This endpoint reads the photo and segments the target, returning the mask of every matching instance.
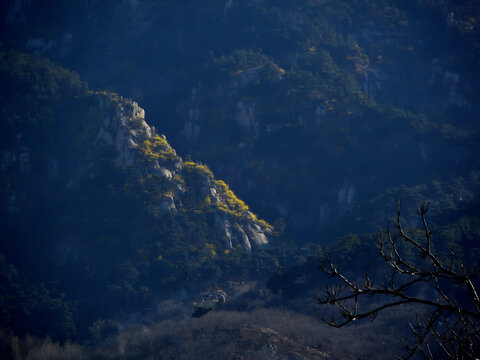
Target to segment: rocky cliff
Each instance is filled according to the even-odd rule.
[[[11,51],[0,53],[0,76],[3,80],[0,86],[0,234],[3,240],[0,246],[0,284],[0,296],[5,296],[5,305],[0,316],[0,326],[22,333],[26,325],[31,334],[49,333],[60,338],[73,335],[76,329],[85,332],[91,322],[101,316],[113,316],[122,310],[139,311],[157,299],[169,296],[187,297],[207,287],[234,279],[264,276],[276,266],[268,249],[274,233],[273,227],[256,216],[242,200],[204,164],[180,157],[164,136],[146,122],[146,112],[134,101],[106,91],[90,91],[78,76],[42,58]],[[44,322],[45,314],[52,314],[52,321]]]
[[[162,179],[162,193],[159,197],[158,207],[160,211],[175,214],[186,211],[186,208],[211,212],[215,219],[215,225],[221,229],[224,237],[226,250],[232,249],[238,245],[245,251],[249,253],[254,249],[262,248],[268,245],[267,235],[272,233],[273,228],[250,211],[247,205],[235,195],[225,182],[216,179],[210,169],[205,165],[191,161],[184,161],[169,144],[165,136],[157,133],[155,128],[148,125],[145,119],[145,111],[134,101],[115,95],[96,95],[99,104],[97,114],[100,118],[98,134],[95,143],[110,146],[115,149],[117,162],[144,177]]]

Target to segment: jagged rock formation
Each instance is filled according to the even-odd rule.
[[[220,284],[233,278],[265,276],[275,265],[270,251],[254,251],[268,245],[272,227],[256,217],[222,180],[217,179],[208,167],[198,162],[183,160],[163,135],[146,122],[145,111],[134,101],[106,91],[90,91],[79,76],[57,66],[45,59],[12,51],[0,52],[0,93],[0,238],[0,282],[12,283],[11,287],[1,287],[0,297],[9,299],[2,306],[0,325],[19,332],[67,338],[74,335],[76,330],[85,331],[96,319],[113,317],[122,311],[135,312],[159,299],[180,293],[191,294],[213,282]],[[258,261],[266,265],[259,270]]]
[[[95,143],[114,147],[116,154],[116,161],[121,165],[136,171],[143,176],[150,176],[163,179],[163,193],[160,200],[159,208],[162,213],[175,213],[186,205],[206,209],[214,214],[216,226],[220,228],[224,236],[226,249],[234,249],[238,243],[245,252],[250,252],[256,248],[263,248],[269,244],[267,234],[272,233],[272,227],[264,221],[260,220],[250,211],[245,203],[236,197],[225,182],[215,179],[214,175],[206,165],[189,161],[184,162],[167,141],[165,135],[159,135],[154,127],[149,125],[145,120],[145,111],[137,103],[114,94],[96,94],[99,103],[98,108],[100,121]]]

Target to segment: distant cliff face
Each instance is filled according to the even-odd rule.
[[[476,95],[457,92],[459,76],[440,68],[429,69],[425,75],[430,78],[429,83],[425,78],[424,98],[416,102],[407,101],[414,107],[437,109],[444,112],[441,119],[380,102],[388,96],[416,97],[415,93],[392,88],[397,80],[381,70],[363,68],[355,73],[358,87],[351,88],[351,78],[342,77],[348,70],[333,69],[318,73],[312,65],[308,76],[294,68],[286,71],[271,58],[257,52],[234,52],[228,57],[213,59],[209,65],[208,80],[195,86],[178,108],[184,119],[184,129],[180,132],[182,147],[211,159],[211,164],[216,172],[240,189],[249,202],[258,204],[271,219],[284,218],[291,235],[299,239],[306,239],[313,234],[319,236],[340,230],[345,226],[372,226],[385,220],[365,210],[381,194],[400,184],[415,184],[430,183],[433,174],[443,177],[457,176],[467,169],[473,170],[474,149],[471,145],[476,133],[462,130],[466,120],[445,116],[451,111],[456,113],[463,112],[474,122],[475,115],[469,104]],[[329,57],[318,52],[310,55],[315,58]],[[220,156],[214,151],[221,146],[225,152]],[[381,209],[386,204],[379,201],[374,205]],[[430,96],[434,89],[441,95]],[[458,203],[459,197],[451,193]]]

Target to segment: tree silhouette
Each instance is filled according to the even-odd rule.
[[[475,284],[476,276],[480,270],[476,268],[470,271],[462,259],[451,249],[449,256],[442,256],[433,249],[432,232],[426,220],[428,205],[424,203],[417,209],[423,225],[408,235],[401,223],[400,208],[399,204],[393,231],[389,226],[385,231],[379,230],[378,239],[379,254],[391,272],[382,280],[375,280],[366,272],[362,281],[352,280],[340,271],[327,253],[319,266],[323,272],[338,280],[335,284],[328,286],[318,298],[318,304],[334,306],[330,320],[319,314],[320,318],[330,326],[341,327],[354,321],[369,318],[374,319],[380,311],[409,304],[418,304],[424,306],[428,315],[424,316],[417,314],[416,321],[408,323],[417,341],[406,346],[406,354],[399,359],[410,359],[417,355],[431,360],[440,358],[455,359],[477,359],[480,353],[480,300]]]

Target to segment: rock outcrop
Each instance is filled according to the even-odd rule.
[[[139,107],[137,103],[130,100],[126,100],[113,96],[104,97],[100,102],[100,109],[104,111],[107,110],[114,110],[104,115],[96,141],[102,141],[109,145],[113,145],[117,153],[117,161],[126,166],[133,166],[139,145],[147,139],[152,138],[155,134],[155,130],[145,122],[145,111]]]
[[[266,234],[272,231],[271,226],[256,217],[244,202],[237,198],[223,181],[215,179],[214,175],[206,165],[189,161],[184,161],[169,144],[164,135],[157,134],[156,130],[145,121],[145,111],[134,101],[113,94],[99,95],[100,122],[96,139],[96,144],[110,146],[115,149],[117,163],[127,168],[131,168],[141,174],[162,179],[165,189],[158,206],[160,213],[175,215],[187,203],[189,208],[205,208],[214,215],[216,225],[223,235],[226,249],[232,249],[238,246],[246,252],[251,253],[252,249],[266,247],[269,242]]]

